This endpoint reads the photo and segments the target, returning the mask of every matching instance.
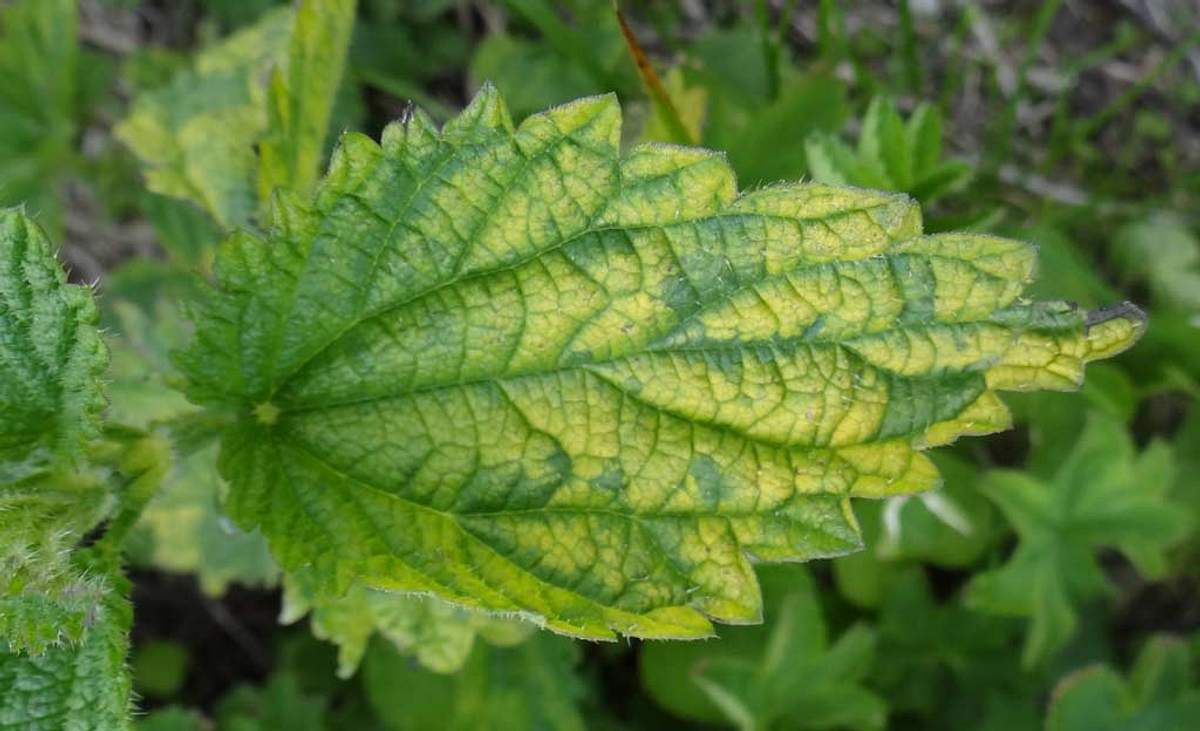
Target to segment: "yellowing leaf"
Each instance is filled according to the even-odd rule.
[[[311,611],[311,624],[314,634],[339,646],[339,676],[350,677],[356,671],[371,638],[377,632],[402,653],[414,655],[419,663],[433,672],[451,673],[460,669],[471,652],[477,634],[496,645],[514,645],[527,638],[532,626],[463,609],[431,597],[409,596],[356,587],[341,597],[321,596],[314,591],[313,582],[303,573],[285,578],[285,599],[282,621],[290,624]]]
[[[135,99],[131,112],[115,129],[116,136],[134,152],[144,165],[147,188],[155,192],[192,201],[225,227],[247,224],[257,205],[255,141],[265,132],[268,122],[265,82],[270,69],[283,59],[292,22],[292,11],[283,9],[265,15],[260,21],[196,55],[193,68],[178,74],[167,86],[141,94]]]
[[[438,131],[422,113],[386,129],[381,143],[347,134],[312,202],[282,197],[267,237],[239,233],[222,245],[214,267],[220,284],[198,311],[196,342],[179,356],[193,399],[240,415],[222,437],[221,470],[231,485],[226,507],[243,526],[260,526],[285,570],[311,569],[321,592],[342,593],[354,585],[404,592],[428,592],[465,606],[527,616],[557,631],[585,637],[695,637],[711,634],[710,619],[741,624],[760,620],[761,602],[752,561],[806,560],[855,550],[861,542],[847,500],[928,490],[939,478],[922,449],[1010,424],[997,390],[1078,387],[1085,363],[1127,347],[1141,333],[1142,317],[1132,306],[1089,315],[1065,304],[1021,301],[1035,253],[1021,242],[969,234],[922,236],[920,211],[904,196],[818,185],[783,185],[740,194],[725,159],[708,150],[650,145],[619,154],[621,112],[612,96],[585,99],[533,116],[515,130],[497,93],[486,87],[463,113]]]

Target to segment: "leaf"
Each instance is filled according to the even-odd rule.
[[[310,622],[314,635],[339,645],[338,676],[346,679],[355,673],[371,637],[377,632],[392,643],[399,652],[415,656],[421,665],[436,673],[451,673],[460,669],[470,653],[478,633],[496,644],[511,645],[523,640],[532,632],[533,626],[465,610],[434,598],[390,593],[355,586],[342,597],[321,596],[315,590],[310,577],[302,573],[285,577],[284,607],[281,621],[290,624],[312,611]]]
[[[1021,472],[1001,470],[990,473],[980,488],[999,508],[1013,526],[1021,542],[1005,566],[974,576],[967,597],[973,607],[998,613],[1032,618],[1023,654],[1026,666],[1041,662],[1063,646],[1075,632],[1077,604],[1103,594],[1109,587],[1094,553],[1101,547],[1115,548],[1125,554],[1140,571],[1154,578],[1165,570],[1164,550],[1186,534],[1186,522],[1181,514],[1163,500],[1171,475],[1170,451],[1159,441],[1138,454],[1121,424],[1095,414],[1088,421],[1075,446],[1049,484]]]
[[[1194,314],[1200,312],[1200,240],[1178,216],[1166,213],[1159,214],[1128,224],[1117,231],[1113,244],[1113,251],[1127,279],[1142,279],[1148,281],[1156,302]]]
[[[441,729],[445,731],[507,731],[511,729],[544,729],[548,731],[581,731],[586,727],[577,705],[583,690],[573,671],[580,654],[577,645],[565,639],[539,632],[527,642],[503,650],[477,642],[462,670],[452,675],[437,674],[416,666],[387,643],[372,643],[364,665],[364,681],[367,696],[377,715],[389,729]]]
[[[654,700],[677,716],[704,723],[726,720],[742,729],[791,728],[882,728],[886,714],[885,702],[858,684],[873,664],[874,633],[863,625],[853,626],[830,646],[815,587],[805,570],[799,567],[771,567],[763,571],[770,617],[766,626],[723,629],[719,643],[648,643],[642,646],[640,668],[643,685]]]
[[[0,588],[0,648],[39,653],[62,640],[77,641],[83,632],[85,620],[105,590],[103,581],[82,571],[71,562],[71,547],[111,509],[112,503],[104,475],[76,469],[88,444],[98,433],[104,398],[100,382],[108,357],[97,330],[97,313],[88,288],[68,284],[43,232],[19,210],[0,210],[0,414]]]
[[[0,168],[4,173],[0,180],[0,207],[24,203],[41,224],[57,233],[61,228],[61,211],[57,196],[58,182],[73,158],[79,65],[78,12],[76,0],[18,0],[0,9]]]
[[[1044,680],[1035,673],[1022,671],[1013,648],[1021,633],[1019,621],[968,610],[956,598],[940,603],[934,598],[922,566],[910,566],[897,572],[879,606],[877,658],[870,674],[870,687],[887,699],[894,715],[902,717],[920,713],[924,728],[939,729],[977,728],[1002,730],[1036,728],[1044,709],[1040,697]]]
[[[126,595],[129,589],[128,584],[112,566],[99,566],[95,569],[104,574],[107,589],[89,617],[87,629],[80,644],[59,646],[38,655],[0,654],[0,727],[33,731],[57,731],[68,729],[115,731],[130,728],[129,718],[131,681],[125,665],[132,614]]]
[[[323,731],[326,727],[326,699],[306,694],[296,678],[288,673],[276,673],[266,685],[260,688],[245,686],[236,689],[220,701],[216,712],[217,728],[223,731],[274,731],[281,728],[290,731]]]
[[[176,308],[169,304],[170,286],[154,300],[149,313],[124,298],[129,293],[118,287],[105,300],[116,324],[110,329],[113,357],[110,420],[141,429],[168,424],[177,450],[184,453],[172,466],[152,500],[145,506],[129,547],[130,558],[138,565],[152,565],[168,571],[195,573],[203,592],[220,596],[231,582],[252,586],[274,586],[279,573],[261,535],[240,530],[221,514],[218,504],[222,483],[216,467],[217,446],[202,439],[182,450],[186,427],[199,410],[171,386],[179,379],[166,353],[187,341],[189,329]]]
[[[619,158],[620,112],[612,96],[586,99],[532,117],[514,131],[498,94],[489,87],[439,133],[422,113],[386,129],[382,145],[348,134],[312,204],[282,197],[268,238],[241,233],[223,243],[214,268],[220,284],[197,312],[197,339],[179,357],[192,400],[239,414],[222,438],[220,469],[232,486],[225,507],[245,528],[260,527],[285,570],[313,569],[322,593],[342,594],[354,584],[401,592],[428,592],[469,607],[528,616],[559,632],[592,638],[706,636],[714,620],[747,623],[762,618],[752,561],[799,560],[844,553],[860,546],[847,499],[918,492],[936,485],[937,473],[921,449],[1009,425],[997,389],[1076,388],[1085,362],[1121,351],[1137,338],[1143,319],[1131,306],[1089,315],[1068,306],[1017,301],[1033,265],[1033,251],[1017,242],[970,234],[921,237],[919,210],[904,197],[814,185],[779,186],[740,195],[721,156],[697,149],[644,145]]]
[[[100,379],[107,365],[107,353],[96,327],[99,316],[87,288],[68,284],[44,233],[18,209],[0,210],[0,414],[0,485],[13,478],[14,463],[47,462],[55,458],[76,459],[81,455],[84,444],[98,433],[99,415],[105,404]]]
[[[278,579],[278,570],[261,535],[242,531],[221,514],[218,503],[221,483],[216,467],[216,448],[211,446],[180,461],[165,481],[158,493],[143,511],[139,527],[143,541],[148,544],[137,557],[140,563],[149,564],[168,571],[195,574],[202,590],[213,597],[223,594],[232,582],[246,586],[274,586]]]
[[[283,61],[293,17],[290,10],[280,9],[264,15],[259,21],[197,54],[191,68],[177,75],[167,86],[137,95],[129,115],[116,126],[114,134],[138,156],[144,166],[147,187],[158,194],[189,200],[207,212],[224,229],[246,224],[256,209],[257,195],[256,172],[259,165],[253,145],[268,128],[267,92],[265,83],[269,69]]]
[[[1182,640],[1156,635],[1148,641],[1139,655],[1129,678],[1124,678],[1109,666],[1097,665],[1081,669],[1063,679],[1054,692],[1046,723],[1047,731],[1171,731],[1190,727],[1200,715],[1200,688],[1189,665],[1194,662]]]
[[[863,186],[908,193],[925,205],[963,184],[972,172],[962,161],[941,161],[942,139],[942,120],[936,108],[923,104],[917,107],[905,123],[892,101],[879,95],[872,100],[862,121],[857,147],[853,149],[829,133],[817,132],[808,135],[805,146],[809,167],[814,180],[830,184]]]
[[[289,188],[303,194],[310,193],[317,180],[335,95],[341,80],[355,15],[356,0],[307,0],[300,4],[296,13],[289,42],[286,70],[276,70],[272,77],[268,99],[269,123],[267,134],[259,145],[260,161],[258,181],[260,199],[266,203],[276,188]]]

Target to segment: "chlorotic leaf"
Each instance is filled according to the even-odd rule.
[[[1102,547],[1118,549],[1143,573],[1153,577],[1165,572],[1165,550],[1188,532],[1185,517],[1163,499],[1171,474],[1170,452],[1164,443],[1155,442],[1139,454],[1122,425],[1108,417],[1093,415],[1054,477],[1048,484],[1020,471],[994,471],[984,481],[981,488],[1013,526],[1021,542],[1004,566],[975,575],[966,598],[973,607],[1001,614],[1031,617],[1031,624],[1023,655],[1027,666],[1040,662],[1062,647],[1074,633],[1077,622],[1076,605],[1103,594],[1109,586],[1095,554]]]
[[[89,617],[87,630],[79,644],[55,647],[40,655],[0,654],[0,728],[28,731],[59,731],[63,729],[78,729],[82,731],[116,731],[129,728],[131,681],[125,664],[132,613],[127,598],[128,584],[115,569],[101,568],[109,587]]]
[[[266,14],[261,20],[198,53],[191,68],[179,73],[168,85],[137,95],[129,115],[115,128],[115,134],[143,162],[147,187],[154,192],[191,201],[210,214],[217,223],[227,228],[247,223],[257,207],[256,173],[258,162],[253,145],[268,128],[266,79],[269,69],[283,61],[293,17],[288,8]]]
[[[371,637],[377,632],[392,643],[398,651],[413,655],[421,665],[434,672],[449,673],[457,671],[468,658],[478,633],[495,644],[510,645],[526,640],[533,626],[513,620],[507,620],[463,609],[431,597],[395,594],[355,586],[342,597],[323,596],[314,591],[313,582],[304,573],[285,577],[283,622],[290,623],[298,620],[311,611],[310,624],[315,635],[339,646],[339,677],[351,677],[357,669]]]
[[[239,414],[222,438],[220,469],[231,485],[225,507],[244,527],[260,527],[285,570],[312,569],[323,593],[343,593],[352,586],[434,594],[463,606],[527,616],[557,631],[590,638],[706,636],[710,621],[758,622],[761,602],[752,561],[800,560],[847,553],[861,544],[848,499],[919,492],[938,484],[937,472],[922,450],[965,435],[993,432],[1010,424],[999,390],[1078,387],[1085,362],[1117,353],[1139,337],[1144,319],[1131,305],[1088,315],[1062,303],[1037,304],[1018,299],[1034,268],[1034,251],[1020,242],[969,234],[922,236],[919,209],[904,196],[818,185],[786,185],[740,194],[724,158],[706,150],[650,145],[619,155],[621,113],[613,96],[588,98],[533,116],[515,129],[497,92],[486,86],[464,112],[438,131],[423,113],[385,129],[382,144],[347,134],[311,204],[282,195],[266,238],[239,232],[221,246],[214,268],[219,284],[198,310],[196,341],[178,356],[193,400]]]
[[[275,188],[284,187],[307,194],[316,182],[335,95],[341,78],[354,20],[356,0],[305,0],[297,9],[290,38],[286,69],[275,70],[269,92],[269,128],[259,147],[260,161],[258,181],[260,198],[266,202]]]

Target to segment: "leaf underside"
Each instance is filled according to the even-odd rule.
[[[711,634],[710,619],[740,624],[760,620],[761,602],[752,561],[792,561],[842,554],[861,544],[848,499],[918,492],[936,486],[938,474],[921,449],[1010,425],[997,390],[1078,387],[1085,363],[1125,349],[1141,332],[1142,316],[1131,306],[1089,315],[1063,303],[1030,303],[1019,298],[1034,269],[1035,252],[1025,243],[974,234],[922,236],[920,210],[905,196],[818,185],[783,185],[740,194],[725,158],[708,150],[652,145],[619,154],[621,112],[613,96],[587,98],[529,118],[515,130],[498,95],[486,86],[466,110],[438,131],[423,113],[386,128],[381,143],[347,134],[311,203],[280,196],[267,237],[238,233],[222,245],[215,268],[219,284],[196,313],[197,339],[178,357],[196,402],[237,410],[239,421],[222,436],[221,470],[232,486],[225,506],[242,525],[260,527],[286,570],[310,569],[324,591],[339,593],[354,585],[433,594],[464,605],[527,616],[556,631],[584,637],[696,637]]]

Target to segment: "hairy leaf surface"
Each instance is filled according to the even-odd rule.
[[[1125,349],[1140,334],[1142,318],[1132,307],[1088,315],[1062,303],[1036,304],[1019,299],[1035,265],[1033,250],[1019,242],[972,234],[922,236],[920,211],[904,196],[820,185],[784,185],[740,194],[725,159],[707,150],[650,145],[619,154],[621,112],[612,96],[584,99],[529,118],[515,130],[497,93],[486,87],[463,113],[439,131],[421,113],[386,129],[381,143],[347,134],[312,202],[281,198],[268,237],[239,233],[223,244],[214,267],[220,284],[197,314],[197,340],[179,356],[193,399],[240,415],[223,437],[221,469],[232,485],[226,507],[245,526],[260,526],[285,569],[311,568],[325,591],[343,592],[353,585],[435,594],[463,605],[530,616],[558,631],[586,637],[696,637],[711,633],[709,618],[734,623],[759,621],[761,602],[752,562],[830,557],[861,544],[847,499],[917,492],[936,485],[938,474],[921,449],[1010,424],[997,390],[1077,387],[1086,362]]]
[[[131,682],[125,663],[132,612],[125,595],[129,585],[112,567],[97,569],[105,575],[109,588],[89,616],[87,630],[80,644],[59,646],[35,656],[0,653],[0,728],[27,731],[117,731],[130,728],[129,719]]]
[[[107,353],[97,330],[98,314],[87,288],[68,284],[45,234],[18,209],[0,210],[0,414],[0,484],[12,479],[15,466],[3,463],[24,463],[30,460],[44,461],[56,457],[78,458],[85,441],[97,433],[99,413],[105,405],[100,379],[107,364]]]
[[[104,590],[104,582],[79,570],[69,559],[73,544],[111,508],[110,494],[102,476],[76,468],[87,442],[97,434],[99,413],[105,404],[100,381],[108,356],[96,327],[97,314],[88,289],[68,284],[44,233],[19,210],[0,210],[0,647],[39,652],[63,638],[76,640],[82,635],[84,619]]]

